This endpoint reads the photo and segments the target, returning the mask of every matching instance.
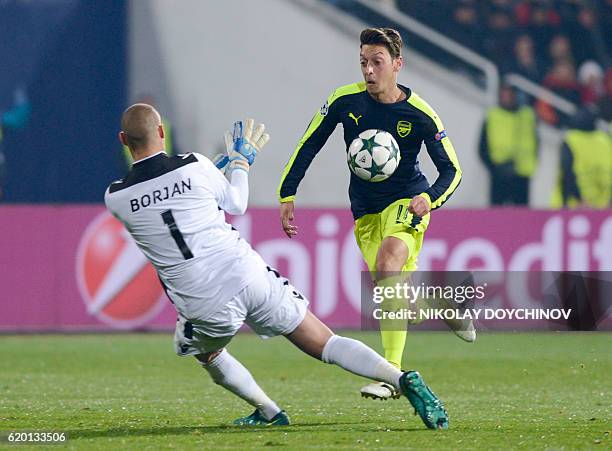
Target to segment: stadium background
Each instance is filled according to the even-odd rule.
[[[315,312],[335,327],[359,328],[360,271],[364,268],[353,238],[347,195],[348,178],[340,129],[335,132],[299,188],[297,218],[303,232],[298,240],[286,240],[278,223],[276,189],[282,169],[311,116],[336,86],[360,80],[357,39],[359,30],[368,25],[392,25],[401,29],[405,38],[405,68],[399,78],[429,101],[441,116],[458,153],[464,173],[463,182],[451,200],[434,215],[421,257],[421,269],[509,271],[611,271],[612,216],[609,209],[551,210],[549,206],[558,171],[563,125],[540,122],[540,157],[528,207],[489,208],[488,175],[478,158],[478,138],[487,107],[494,101],[510,52],[492,62],[484,49],[476,56],[443,39],[433,30],[445,22],[439,11],[453,9],[452,2],[400,2],[395,2],[278,0],[214,2],[162,0],[94,3],[71,0],[39,2],[6,1],[0,3],[0,114],[20,103],[27,103],[28,113],[20,126],[4,129],[2,142],[7,174],[0,210],[0,297],[0,331],[149,330],[172,329],[175,318],[172,306],[164,297],[152,271],[101,205],[107,183],[122,176],[126,165],[116,138],[120,114],[128,104],[146,95],[154,97],[160,112],[172,122],[176,146],[182,152],[197,151],[209,156],[221,150],[221,135],[236,119],[251,115],[265,123],[273,137],[251,174],[251,208],[246,216],[232,221],[271,265],[276,266],[310,297]],[[518,287],[509,285],[499,307],[533,307],[538,301],[511,295]],[[610,2],[597,2],[605,42],[610,43]],[[507,323],[503,328],[568,328],[560,324]],[[549,11],[561,13],[568,4],[578,9],[581,2],[548,2]],[[610,329],[610,321],[600,316],[586,328]],[[526,2],[490,2],[506,12]],[[423,151],[423,166],[431,181],[436,174]],[[410,5],[420,5],[411,16]],[[605,313],[610,303],[598,307]]]

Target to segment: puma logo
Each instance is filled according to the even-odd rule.
[[[358,125],[358,122],[362,115],[360,115],[357,117],[351,112],[349,112],[348,116],[355,121],[356,125]]]

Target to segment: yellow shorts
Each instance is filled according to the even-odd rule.
[[[429,213],[421,218],[414,216],[407,211],[411,199],[400,199],[390,205],[379,213],[365,215],[356,220],[354,231],[357,243],[371,273],[376,271],[376,259],[379,248],[384,238],[390,236],[401,239],[408,246],[409,256],[402,270],[411,272],[417,270],[417,258],[422,246],[424,235],[429,223],[430,217]]]

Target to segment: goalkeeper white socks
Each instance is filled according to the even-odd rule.
[[[241,398],[259,410],[266,419],[271,419],[281,410],[264,392],[258,385],[248,370],[237,360],[224,349],[221,353],[214,358],[210,363],[206,364],[202,363],[203,368],[207,370],[214,382],[220,385]]]
[[[358,375],[371,379],[387,383],[399,389],[399,379],[402,373],[398,368],[391,364],[376,352],[359,341],[337,335],[333,335],[326,344],[322,353],[321,360],[326,363],[335,364],[346,370]]]

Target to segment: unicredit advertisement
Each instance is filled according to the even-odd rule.
[[[607,330],[612,328],[610,317],[610,276],[612,272],[612,212],[576,211],[553,212],[512,209],[488,210],[448,210],[434,211],[419,259],[419,272],[473,271],[475,275],[475,293],[483,294],[473,307],[475,312],[482,307],[474,319],[483,328],[538,329],[560,329]],[[77,205],[73,206],[4,206],[0,208],[0,331],[152,330],[173,328],[177,315],[159,283],[154,270],[120,224],[100,206]],[[231,218],[232,223],[272,267],[276,268],[308,298],[315,314],[332,327],[359,329],[372,322],[363,321],[364,302],[370,302],[371,294],[364,295],[363,273],[366,269],[354,239],[352,218],[346,209],[297,209],[295,222],[299,227],[299,236],[290,240],[282,233],[276,209],[250,209],[245,216]],[[565,284],[553,284],[558,302],[551,304],[550,291],[533,289],[533,274],[570,274],[562,278]],[[429,318],[418,327],[439,328],[442,321]],[[576,300],[576,292],[581,290],[587,300]],[[428,287],[421,283],[421,288],[424,294]],[[573,280],[578,274],[579,286]]]

